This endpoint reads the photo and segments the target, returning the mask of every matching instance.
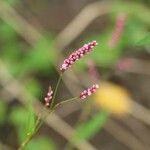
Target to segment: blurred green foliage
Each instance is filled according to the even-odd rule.
[[[150,35],[148,31],[150,12],[142,5],[140,3],[132,2],[124,4],[116,2],[112,7],[113,13],[109,14],[110,21],[110,25],[107,29],[106,27],[101,34],[98,33],[93,35],[93,33],[88,35],[83,42],[87,43],[89,41],[95,39],[99,44],[91,54],[82,59],[82,61],[78,61],[74,67],[79,71],[85,71],[89,58],[94,60],[96,64],[102,68],[108,69],[112,68],[119,59],[127,52],[129,48],[138,47],[144,47],[150,45]],[[44,38],[40,39],[35,45],[34,47],[30,47],[15,31],[12,27],[4,22],[0,22],[0,27],[1,59],[6,63],[11,74],[16,78],[20,79],[21,78],[26,80],[22,82],[30,93],[36,97],[40,97],[41,92],[42,94],[42,89],[40,85],[40,82],[35,76],[39,74],[44,74],[48,76],[48,73],[51,73],[52,69],[56,63],[58,58],[56,49],[53,42],[54,37],[45,35],[43,35]],[[31,101],[29,101],[28,109],[18,106],[10,108],[12,111],[9,117],[9,121],[17,128],[19,143],[27,136],[27,133],[32,132],[35,122],[35,116],[33,112],[33,108],[31,106]],[[96,133],[102,126],[106,120],[108,114],[104,112],[91,117],[92,119],[80,125],[77,129],[77,134],[75,138],[79,140],[84,139],[88,139]],[[111,39],[115,24],[116,18],[120,12],[124,12],[128,14],[125,25],[124,31],[115,48],[110,48],[108,45],[109,40]],[[57,148],[55,143],[48,137],[36,137],[27,145],[26,150],[38,149],[41,150],[54,150]],[[3,123],[7,117],[6,114],[7,105],[1,100],[0,103],[0,123]],[[14,6],[20,1],[18,0],[7,0],[8,3]],[[28,75],[32,75],[34,78],[28,78]]]
[[[98,113],[97,114],[92,116],[92,118],[85,122],[80,124],[76,129],[77,134],[75,136],[73,139],[75,142],[82,142],[83,138],[85,141],[85,139],[89,139],[93,137],[91,136],[93,136],[99,131],[100,131],[105,123],[109,115],[109,113],[104,111]]]
[[[34,48],[29,49],[28,53],[27,53],[22,65],[26,72],[30,72],[33,71],[31,72],[37,71],[42,72],[46,71],[54,66],[54,62],[55,63],[57,58],[56,55],[56,51],[54,47],[53,46],[52,39],[44,37],[43,39],[39,39],[39,40],[35,46]]]
[[[1,59],[2,59],[6,62],[9,67],[10,68],[8,68],[13,75],[16,75],[20,73],[22,66],[21,62],[23,55],[21,47],[22,47],[22,43],[20,42],[17,34],[11,26],[5,23],[1,23],[0,26],[1,41],[2,45]]]
[[[142,46],[150,46],[150,33],[148,34],[144,37],[139,40],[139,41],[135,43],[135,45]]]
[[[17,76],[21,74],[28,74],[32,72],[43,72],[49,70],[50,71],[57,59],[56,51],[53,45],[52,38],[52,37],[48,36],[50,37],[45,36],[36,43],[34,48],[29,47],[28,46],[26,50],[23,48],[27,46],[26,45],[24,42],[20,41],[19,37],[12,27],[9,25],[5,23],[1,23],[0,26],[1,42],[3,43],[2,52],[1,58],[7,63],[8,63],[10,72],[15,76]]]
[[[6,0],[10,5],[15,6],[19,1],[20,0]]]
[[[34,138],[26,147],[25,150],[32,150],[36,149],[41,150],[56,150],[57,148],[56,144],[48,137],[45,136],[43,137]]]
[[[12,111],[9,117],[9,121],[16,127],[18,133],[19,139],[18,137],[20,144],[26,138],[28,134],[34,130],[35,122],[35,118],[33,109],[30,104],[30,106],[26,108],[20,107],[14,107],[13,106]],[[43,150],[55,150],[56,148],[56,144],[49,138],[44,136],[44,137],[39,136],[41,137],[36,137],[32,140],[31,141],[25,148],[25,150],[30,150],[37,149],[37,146],[39,150],[45,149]]]
[[[23,83],[28,92],[32,94],[32,95],[36,97],[40,97],[41,95],[40,94],[42,93],[40,93],[42,90],[41,86],[38,80],[30,78],[26,78],[26,79]]]
[[[128,48],[133,48],[131,47],[140,46],[137,44],[139,41],[139,40],[143,39],[143,43],[141,40],[142,43],[140,44],[144,46],[148,45],[149,41],[149,36],[147,35],[148,31],[147,25],[138,18],[135,16],[127,16],[127,18],[125,24],[124,31],[116,46],[117,47],[111,48],[109,46],[109,40],[111,39],[115,24],[115,22],[114,18],[116,18],[113,13],[111,17],[113,18],[112,23],[114,25],[109,28],[104,30],[102,34],[97,34],[89,36],[86,40],[85,38],[85,43],[88,41],[92,41],[94,38],[99,44],[99,45],[95,47],[94,51],[89,55],[91,56],[85,56],[87,57],[81,60],[83,61],[78,61],[76,66],[74,67],[79,70],[77,71],[83,70],[86,68],[89,58],[94,60],[96,64],[97,65],[103,68],[112,68],[115,63],[128,51]]]
[[[27,109],[20,107],[14,107],[13,106],[12,111],[9,117],[10,121],[15,125],[17,130],[18,130],[18,134],[20,142],[25,139],[25,138],[29,132],[33,130],[34,125],[34,121],[33,123],[34,120],[33,118],[34,116],[32,115],[33,113],[33,108],[32,110],[32,114],[31,113],[31,107]]]
[[[0,99],[0,124],[1,124],[5,121],[6,117],[6,108],[7,108],[5,103],[3,103],[5,102]]]

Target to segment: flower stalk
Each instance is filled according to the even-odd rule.
[[[53,107],[54,103],[57,92],[60,82],[62,78],[62,73],[61,73],[57,82],[54,93],[50,106],[51,110]]]
[[[73,62],[74,64],[75,62],[86,54],[92,51],[92,50],[97,44],[97,42],[95,41],[93,41],[89,43],[84,45],[84,46],[80,48],[76,51],[72,53],[69,57],[70,58],[65,59],[61,67],[60,68],[61,73],[58,80],[53,94],[52,88],[50,86],[49,88],[46,97],[44,98],[45,106],[44,108],[50,107],[48,113],[44,116],[42,116],[43,112],[41,112],[40,116],[39,114],[36,121],[35,126],[32,132],[28,133],[28,134],[25,140],[23,141],[18,150],[23,150],[24,148],[38,131],[44,122],[44,121],[48,116],[50,114],[54,112],[57,108],[63,104],[79,99],[84,99],[91,95],[92,94],[96,92],[96,90],[99,86],[96,84],[80,93],[80,95],[76,97],[65,100],[60,102],[56,104],[55,103],[56,96],[58,89],[59,86],[62,78],[63,72],[67,70],[68,68],[72,66]]]

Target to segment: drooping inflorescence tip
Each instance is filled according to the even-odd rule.
[[[91,95],[92,94],[96,92],[96,90],[100,87],[98,86],[100,85],[96,84],[91,87],[87,89],[80,93],[80,99],[84,99]]]
[[[50,106],[50,105],[52,98],[53,92],[50,86],[47,93],[47,95],[44,100],[45,101],[45,105],[46,107]]]
[[[94,40],[94,41],[87,43],[89,44],[84,44],[83,47],[80,48],[74,52],[70,54],[70,56],[66,59],[64,61],[61,67],[60,66],[60,71],[63,72],[65,71],[73,65],[71,64],[73,64],[82,57],[92,51],[95,46],[99,44]]]

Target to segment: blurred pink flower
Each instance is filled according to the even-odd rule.
[[[94,79],[99,79],[99,74],[97,69],[96,66],[95,62],[93,60],[89,60],[87,63],[89,75]]]
[[[131,67],[132,61],[132,59],[128,58],[125,58],[121,59],[117,62],[116,67],[118,69],[122,71],[126,71],[127,70]]]
[[[117,44],[123,32],[126,19],[126,15],[119,15],[117,18],[113,33],[112,32],[112,37],[110,41],[109,42],[109,46],[110,48],[114,48]]]

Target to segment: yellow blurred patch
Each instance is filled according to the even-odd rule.
[[[129,94],[127,90],[120,86],[109,82],[102,82],[100,85],[100,87],[95,94],[94,101],[96,105],[96,107],[100,107],[105,110],[109,111],[109,112],[114,114],[120,116],[124,115],[130,112],[130,107],[131,109],[130,103],[130,99],[131,99]]]

